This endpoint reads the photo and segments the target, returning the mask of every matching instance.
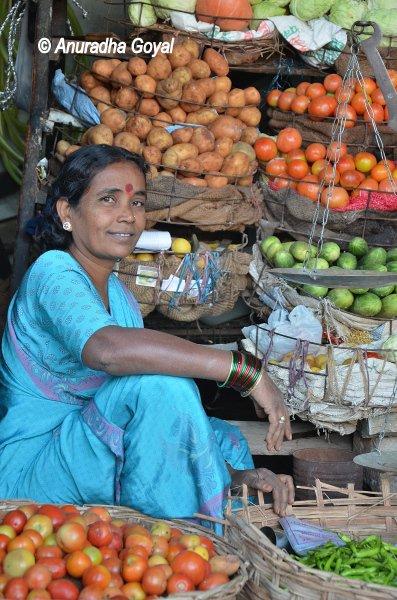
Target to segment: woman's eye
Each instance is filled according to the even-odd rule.
[[[106,204],[107,203],[115,202],[115,198],[112,196],[106,196],[102,198],[102,202],[103,200]]]
[[[140,206],[140,207],[144,206],[144,201],[142,200],[133,200],[132,203],[135,206]]]

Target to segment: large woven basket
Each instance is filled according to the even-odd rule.
[[[198,592],[181,593],[174,595],[168,595],[167,598],[174,598],[180,600],[233,600],[239,597],[239,593],[245,585],[248,576],[246,564],[243,561],[238,572],[227,584],[206,592]],[[206,535],[214,544],[217,552],[224,554],[236,554],[236,550],[232,547],[230,543],[211,532],[210,529],[179,519],[163,521],[174,527],[179,527],[185,532],[191,534]],[[143,514],[127,507],[122,506],[106,505],[105,507],[109,512],[113,518],[121,519],[146,526],[150,526],[158,520]],[[31,500],[0,501],[0,520],[5,512],[15,509],[22,504],[27,502],[31,502]],[[94,506],[104,506],[102,505],[89,504],[75,507],[82,513]],[[203,515],[203,518],[207,519],[207,517]]]
[[[245,491],[245,507],[234,512],[229,506],[227,518],[230,526],[227,530],[228,539],[235,547],[240,548],[254,569],[244,591],[247,598],[262,600],[269,598],[273,600],[364,600],[397,599],[397,588],[372,584],[307,567],[276,546],[260,531],[259,527],[268,526],[278,529],[279,517],[273,512],[271,504],[264,504],[263,495],[259,494],[259,505],[250,505]],[[386,541],[397,542],[397,493],[391,494],[389,482],[385,476],[382,481],[382,493],[372,493],[356,491],[350,483],[347,490],[324,484],[317,480],[315,488],[316,500],[297,501],[288,510],[288,516],[292,515],[310,524],[321,526],[337,532],[343,532],[357,539],[373,534],[378,535]],[[344,497],[330,500],[327,496],[328,492],[340,492]]]

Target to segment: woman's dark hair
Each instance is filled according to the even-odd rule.
[[[122,148],[103,144],[83,147],[71,154],[64,163],[48,194],[45,206],[41,215],[29,221],[25,229],[26,233],[30,234],[43,250],[68,248],[72,240],[72,234],[64,230],[56,209],[57,200],[62,197],[66,198],[72,207],[78,206],[82,196],[89,186],[94,176],[108,166],[115,163],[126,162],[134,164],[145,175],[149,167],[140,155],[128,151]]]

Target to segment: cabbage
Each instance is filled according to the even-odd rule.
[[[382,349],[389,350],[395,350],[395,352],[388,352],[385,356],[388,361],[397,363],[397,335],[395,334],[389,337],[382,345]]]
[[[136,0],[132,0],[132,4],[129,5],[128,10],[129,17],[131,21],[134,26],[147,27],[154,25],[158,21],[153,7],[149,4],[150,0],[145,0],[145,3]]]
[[[397,8],[397,1],[395,0],[368,0],[368,6],[369,10],[375,10],[379,9],[388,10],[396,10]]]
[[[159,19],[169,19],[171,11],[182,11],[183,13],[187,13],[194,14],[197,0],[156,0],[152,3],[155,5],[155,11]]]
[[[395,36],[397,33],[397,13],[394,11],[380,9],[378,10],[372,10],[366,13],[365,19],[370,21],[374,21],[378,24],[381,29],[383,35],[388,36]]]
[[[256,30],[259,26],[261,21],[276,16],[281,16],[286,13],[286,9],[276,5],[274,0],[262,0],[261,3],[253,6],[253,17],[250,24],[250,28]]]
[[[328,19],[332,22],[346,29],[350,29],[355,21],[362,20],[367,9],[367,2],[362,0],[336,0],[331,9]]]
[[[279,7],[285,7],[289,4],[290,0],[270,0],[271,3]],[[249,0],[250,5],[252,6],[257,5],[264,1],[265,0]]]
[[[296,17],[304,21],[320,18],[327,13],[333,4],[334,0],[291,0],[290,5],[290,12]]]

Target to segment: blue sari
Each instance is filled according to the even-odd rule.
[[[10,305],[2,345],[0,368],[0,498],[29,498],[40,502],[122,504],[158,518],[190,518],[196,513],[221,518],[230,480],[226,462],[236,469],[253,468],[253,462],[245,439],[237,428],[217,419],[206,417],[197,387],[192,379],[160,375],[136,375],[115,377],[86,367],[82,361],[82,351],[89,338],[102,327],[113,326],[136,328],[144,327],[138,304],[129,290],[112,273],[108,283],[109,313],[87,273],[71,255],[62,251],[53,250],[45,253],[30,267]]]

